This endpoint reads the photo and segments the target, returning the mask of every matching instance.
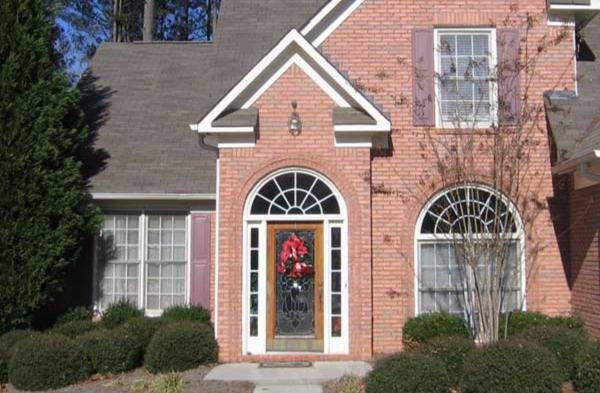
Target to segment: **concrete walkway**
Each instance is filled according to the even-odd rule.
[[[322,393],[321,385],[337,380],[346,375],[354,375],[361,378],[365,377],[371,370],[371,366],[364,362],[314,362],[311,367],[295,368],[280,367],[276,368],[261,368],[259,364],[251,363],[226,364],[215,367],[205,378],[205,380],[236,381],[245,381],[256,385],[255,393]]]

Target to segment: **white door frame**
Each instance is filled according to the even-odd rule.
[[[243,237],[242,302],[242,354],[247,355],[259,355],[272,354],[276,355],[299,354],[299,352],[267,352],[267,344],[267,264],[267,227],[269,222],[323,222],[324,272],[324,312],[323,316],[324,342],[324,350],[322,354],[349,354],[349,344],[348,269],[348,244],[347,211],[346,206],[341,194],[332,182],[317,172],[301,168],[286,168],[272,173],[257,184],[247,198],[244,213]],[[332,190],[340,208],[340,214],[330,215],[250,215],[250,208],[259,190],[271,179],[289,172],[304,173],[315,177],[322,181]],[[342,271],[342,337],[332,337],[331,332],[331,232],[331,228],[340,228],[342,237],[341,265]],[[250,233],[252,228],[258,229],[259,241],[259,282],[258,305],[258,336],[250,337]]]

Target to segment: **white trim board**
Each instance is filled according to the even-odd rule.
[[[391,124],[381,111],[368,100],[320,53],[295,29],[291,29],[288,33],[235,87],[228,92],[199,123],[190,125],[191,129],[200,133],[206,133],[219,134],[252,132],[253,127],[213,127],[212,123],[227,109],[250,108],[256,101],[291,65],[296,64],[308,75],[341,107],[357,107],[363,110],[376,121],[376,125],[368,127],[368,131],[391,132]],[[363,125],[361,131],[366,131]]]
[[[216,194],[196,194],[166,193],[92,193],[91,195],[93,200],[121,200],[126,201],[147,200],[168,201],[179,200],[183,201],[212,200],[216,200]]]
[[[339,27],[366,1],[364,0],[333,0],[320,10],[306,25],[302,30],[302,34],[308,38],[315,47],[322,45],[333,33]]]

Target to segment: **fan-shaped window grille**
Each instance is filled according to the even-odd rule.
[[[511,233],[516,233],[517,229],[512,213],[502,197],[496,192],[492,192],[486,189],[477,187],[465,187],[450,190],[437,198],[432,204],[424,217],[421,229],[421,234],[442,235],[452,235],[468,233],[476,234]]]
[[[340,205],[333,190],[322,180],[311,174],[299,171],[294,171],[277,175],[265,183],[257,193],[251,206],[250,214],[255,215],[335,215],[340,214]]]
[[[500,193],[484,187],[463,187],[448,190],[436,198],[423,214],[423,219],[417,235],[417,244],[419,304],[419,313],[446,312],[471,318],[465,304],[465,297],[468,291],[475,287],[472,266],[463,259],[461,239],[475,240],[475,246],[482,250],[477,263],[479,274],[492,274],[493,270],[489,263],[495,256],[489,247],[494,246],[495,234],[507,240],[503,284],[504,288],[502,310],[507,311],[520,308],[522,296],[521,274],[523,233],[517,230],[514,210]],[[488,248],[492,253],[488,258],[484,253]]]

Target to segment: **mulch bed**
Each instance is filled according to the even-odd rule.
[[[155,377],[141,369],[139,369],[133,372],[121,375],[109,377],[102,377],[96,376],[87,381],[83,382],[79,384],[56,390],[48,391],[54,393],[133,393],[132,385],[137,381],[142,379],[147,380]],[[211,369],[203,367],[199,369],[185,372],[182,374],[187,383],[181,393],[252,393],[255,388],[251,383],[238,382],[206,381],[202,380]],[[9,385],[4,388],[0,387],[0,393],[17,393],[22,392]],[[137,391],[134,393],[142,393],[145,391]]]

